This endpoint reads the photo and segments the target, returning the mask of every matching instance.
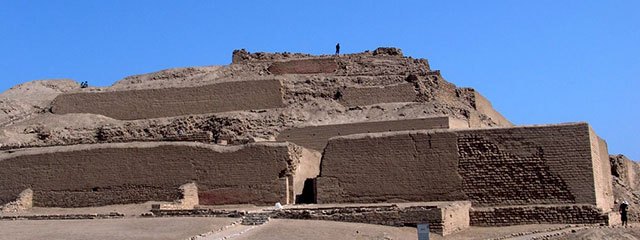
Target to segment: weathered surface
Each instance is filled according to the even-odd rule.
[[[606,188],[606,183],[597,172],[608,165],[597,160],[601,150],[597,139],[586,123],[558,125],[488,129],[417,131],[380,134],[363,134],[334,138],[329,141],[324,153],[318,185],[318,202],[354,202],[471,200],[474,205],[484,206],[573,203],[578,204],[591,204],[607,211],[611,208],[612,195]]]
[[[422,131],[414,132],[363,134],[332,138],[325,149],[321,164],[321,173],[317,181],[317,203],[407,201],[439,201],[462,200],[466,198],[461,187],[462,179],[458,173],[456,135],[452,132],[431,132]]]
[[[314,205],[302,208],[295,207],[286,209],[282,211],[276,211],[271,215],[275,218],[304,219],[309,220],[322,220],[363,223],[396,226],[415,226],[422,223],[428,223],[431,231],[445,236],[457,232],[465,230],[469,228],[469,222],[470,203],[465,201],[459,201],[455,202],[406,203],[401,206],[395,205],[380,205],[372,204],[354,205],[334,206]]]
[[[340,103],[348,107],[357,106],[362,106],[382,103],[405,102],[413,102],[417,100],[417,93],[414,86],[408,83],[404,83],[400,84],[380,87],[348,87],[339,91],[338,96]]]
[[[313,59],[293,60],[281,62],[275,62],[268,67],[268,71],[275,75],[290,74],[307,74],[328,73],[332,73],[337,70],[338,66],[335,60],[328,58],[322,59]]]
[[[271,205],[276,202],[286,203],[288,195],[287,175],[292,175],[299,160],[290,155],[290,145],[283,143],[266,143],[252,144],[242,147],[224,147],[191,143],[130,143],[126,144],[107,144],[20,150],[13,153],[3,153],[0,159],[0,203],[6,203],[15,199],[19,192],[29,187],[34,191],[33,198],[34,206],[78,207],[144,202],[152,200],[171,201],[180,198],[181,193],[178,188],[185,183],[194,182],[198,184],[200,204],[226,204],[247,203]]]
[[[284,106],[282,101],[281,82],[277,80],[261,80],[259,81],[242,81],[226,82],[196,87],[151,89],[105,92],[92,92],[72,93],[59,95],[52,103],[52,112],[57,114],[78,113],[89,113],[102,115],[117,119],[126,120],[167,117],[241,110],[262,109],[275,108]]]
[[[552,223],[575,224],[600,224],[615,225],[619,215],[606,213],[592,205],[555,205],[547,206],[541,205],[539,206],[521,206],[501,207],[472,209],[469,214],[470,216],[470,224],[473,226],[481,226],[485,227],[494,226],[507,226],[517,224],[547,224]]]
[[[288,141],[307,148],[322,151],[325,147],[329,138],[354,134],[414,130],[439,129],[460,128],[464,128],[468,127],[464,121],[447,117],[430,117],[432,118],[413,119],[377,122],[363,122],[343,124],[312,126],[297,128],[290,128],[283,131],[277,137],[277,141]]]

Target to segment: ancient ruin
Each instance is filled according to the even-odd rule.
[[[165,216],[192,215],[222,216],[228,213],[204,210],[204,206],[232,204],[285,205],[284,209],[268,214],[275,218],[329,220],[407,226],[428,222],[438,234],[447,235],[475,226],[495,226],[550,223],[617,224],[614,201],[622,196],[631,199],[630,192],[637,187],[636,164],[621,156],[610,159],[606,144],[586,122],[528,126],[516,126],[494,109],[489,101],[474,89],[458,87],[446,81],[440,71],[431,69],[427,60],[406,57],[397,48],[379,48],[374,51],[353,54],[316,56],[298,53],[250,53],[245,50],[234,50],[231,65],[183,68],[127,77],[106,88],[81,88],[79,83],[69,80],[35,81],[16,86],[1,95],[0,134],[0,209],[6,212],[26,211],[32,207],[85,207],[158,201],[167,203],[153,205],[152,214]],[[265,222],[265,216],[249,217]]]

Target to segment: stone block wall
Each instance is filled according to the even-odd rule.
[[[330,139],[323,156],[320,176],[317,180],[318,203],[357,202],[439,201],[469,200],[476,206],[497,206],[547,204],[591,204],[607,211],[608,201],[613,199],[608,194],[602,179],[596,172],[607,166],[596,158],[602,150],[587,123],[503,128],[418,131],[351,135]]]
[[[433,129],[464,128],[468,126],[465,121],[447,117],[433,117],[431,118],[414,119],[373,122],[366,122],[343,124],[312,126],[297,128],[292,128],[282,131],[277,137],[277,141],[289,141],[301,146],[319,151],[322,151],[325,147],[329,138],[354,134],[365,133],[412,130]]]
[[[290,74],[309,74],[328,73],[332,73],[337,70],[338,66],[335,59],[330,58],[318,58],[314,59],[303,59],[299,60],[279,61],[274,62],[268,67],[268,71],[275,75]]]
[[[288,178],[293,175],[300,160],[290,154],[292,145],[285,143],[260,143],[231,147],[192,143],[123,143],[68,146],[18,150],[14,152],[0,154],[0,205],[14,200],[22,190],[29,188],[33,190],[33,206],[62,207],[76,207],[134,203],[149,201],[171,201],[181,198],[180,185],[194,181],[199,187],[199,203],[203,205],[222,204],[238,204],[247,203],[263,205],[271,205],[277,202],[288,203]]]
[[[278,218],[317,220],[322,220],[363,223],[396,226],[415,226],[421,223],[429,223],[431,231],[445,236],[460,231],[465,230],[469,228],[469,218],[470,202],[440,202],[438,203],[421,203],[416,205],[404,206],[391,205],[387,206],[347,206],[299,208],[290,208],[274,212],[273,217]]]
[[[234,81],[194,87],[134,90],[105,92],[85,92],[62,94],[55,98],[52,104],[52,112],[56,114],[77,113],[87,113],[98,114],[121,120],[128,120],[167,117],[195,114],[200,114],[240,110],[263,109],[284,107],[280,80],[256,80],[254,81]]]
[[[339,100],[341,104],[349,107],[356,106],[364,106],[382,103],[403,102],[412,102],[416,101],[417,93],[413,84],[407,83],[403,83],[399,84],[380,87],[349,87],[339,90],[340,96]]]

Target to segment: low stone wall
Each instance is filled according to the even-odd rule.
[[[465,127],[461,120],[455,119],[448,117],[431,117],[433,118],[412,119],[402,120],[371,122],[366,122],[343,124],[312,126],[297,128],[290,128],[283,131],[277,136],[277,141],[288,141],[304,147],[320,151],[324,149],[329,139],[333,137],[362,133],[369,133],[395,131],[431,129],[437,129],[460,128]]]
[[[523,206],[501,207],[472,209],[470,212],[470,224],[473,226],[481,226],[485,227],[494,226],[504,226],[524,224],[552,224],[556,223],[571,224],[609,224],[609,215],[592,205],[554,205],[548,206],[541,205],[537,206]]]
[[[200,114],[241,110],[264,109],[284,107],[280,80],[256,80],[254,81],[234,81],[194,87],[153,89],[101,92],[88,92],[61,94],[52,101],[52,112],[56,114],[79,113],[87,113],[98,114],[121,120],[129,120],[168,117],[195,114]]]
[[[340,103],[348,107],[372,105],[382,103],[405,102],[414,102],[417,98],[417,93],[413,84],[406,83],[399,84],[381,87],[349,87],[339,90],[339,99]]]
[[[268,68],[269,72],[276,75],[289,74],[307,74],[328,73],[332,73],[337,70],[338,66],[335,59],[329,58],[318,58],[316,59],[311,59],[293,60],[280,62],[280,61],[273,62]]]
[[[293,202],[293,179],[300,160],[292,149],[299,147],[286,143],[256,143],[243,146],[219,146],[195,143],[144,143],[123,143],[84,145],[17,150],[0,154],[0,205],[15,200],[20,192],[28,188],[33,189],[33,205],[41,207],[77,207],[135,203],[150,201],[172,201],[181,198],[180,186],[186,183],[193,182],[197,183],[199,190],[199,204],[205,205],[222,204],[239,204],[248,203],[262,205],[271,205],[277,202],[285,204]]]
[[[125,214],[114,212],[107,214],[75,214],[53,215],[35,215],[13,216],[0,216],[0,220],[8,220],[12,221],[19,220],[71,220],[94,219],[111,219],[124,218]]]

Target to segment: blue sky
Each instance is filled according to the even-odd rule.
[[[584,121],[589,122],[600,136],[608,140],[610,153],[622,153],[640,161],[639,95],[640,88],[640,1],[632,0],[607,1],[551,0],[521,1],[395,1],[387,3],[380,1],[217,1],[72,1],[40,0],[20,1],[0,0],[0,92],[16,84],[37,79],[70,78],[100,86],[107,86],[126,76],[182,66],[230,64],[232,50],[305,52],[317,54],[332,53],[335,43],[340,41],[343,52],[357,52],[382,46],[395,46],[403,49],[405,55],[429,59],[432,69],[440,69],[447,80],[459,86],[474,87],[491,100],[495,108],[516,124],[539,124]]]

